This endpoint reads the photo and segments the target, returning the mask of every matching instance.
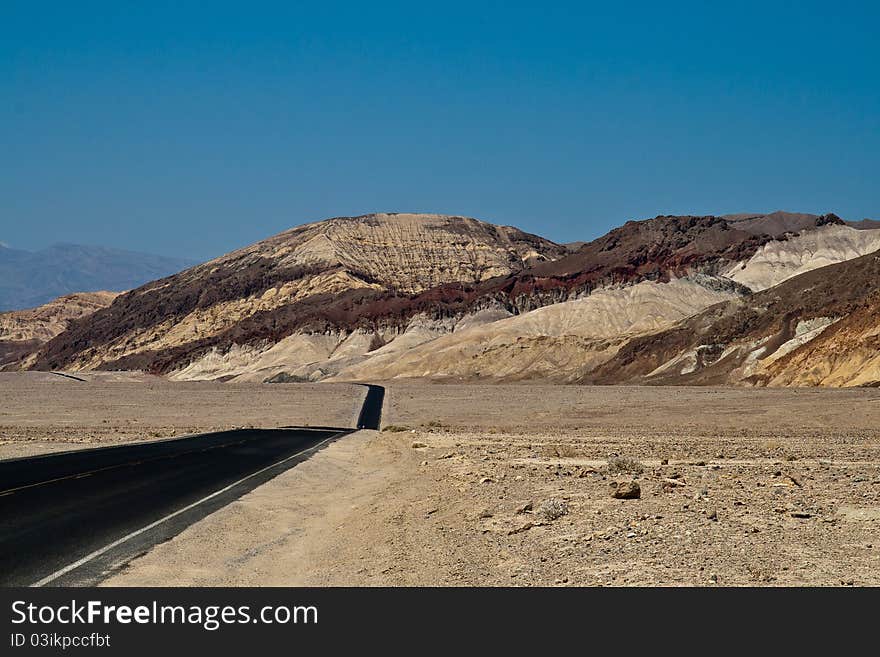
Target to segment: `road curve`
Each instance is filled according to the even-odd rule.
[[[93,585],[135,556],[182,531],[186,527],[302,461],[327,444],[353,431],[349,428],[292,428],[227,431],[175,439],[0,461],[0,586],[46,585]],[[384,388],[370,385],[357,424],[358,428],[379,428]]]

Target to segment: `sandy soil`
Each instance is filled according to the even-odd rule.
[[[352,385],[287,384],[283,385],[200,383],[177,383],[146,375],[105,373],[81,375],[87,381],[82,382],[47,373],[0,373],[0,459],[125,442],[147,440],[236,427],[264,427],[320,425],[345,427],[354,426],[366,389]]]
[[[441,386],[389,384],[383,432],[361,431],[333,444],[305,462],[207,518],[133,562],[105,583],[120,585],[880,585],[880,393],[875,390],[768,390],[762,389],[510,386]],[[634,482],[640,485],[641,499],[614,499],[612,491]]]

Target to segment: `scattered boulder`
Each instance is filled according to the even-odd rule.
[[[639,499],[641,496],[641,490],[638,482],[632,481],[627,481],[623,482],[614,482],[611,484],[612,488],[611,494],[614,499]]]

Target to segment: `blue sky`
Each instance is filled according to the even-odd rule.
[[[421,211],[462,214],[516,226],[561,241],[591,239],[626,220],[670,213],[718,213],[783,209],[837,213],[846,218],[880,217],[880,4],[871,2],[632,3],[361,3],[5,2],[0,16],[0,240],[25,249],[63,240],[206,259],[306,221],[376,211]]]

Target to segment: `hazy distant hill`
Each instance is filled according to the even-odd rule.
[[[76,292],[85,292],[103,290],[121,291],[137,287],[149,281],[164,277],[191,266],[194,262],[183,259],[166,257],[108,248],[67,244],[58,244],[36,252],[0,247],[0,311],[30,308],[42,305],[58,297]]]

